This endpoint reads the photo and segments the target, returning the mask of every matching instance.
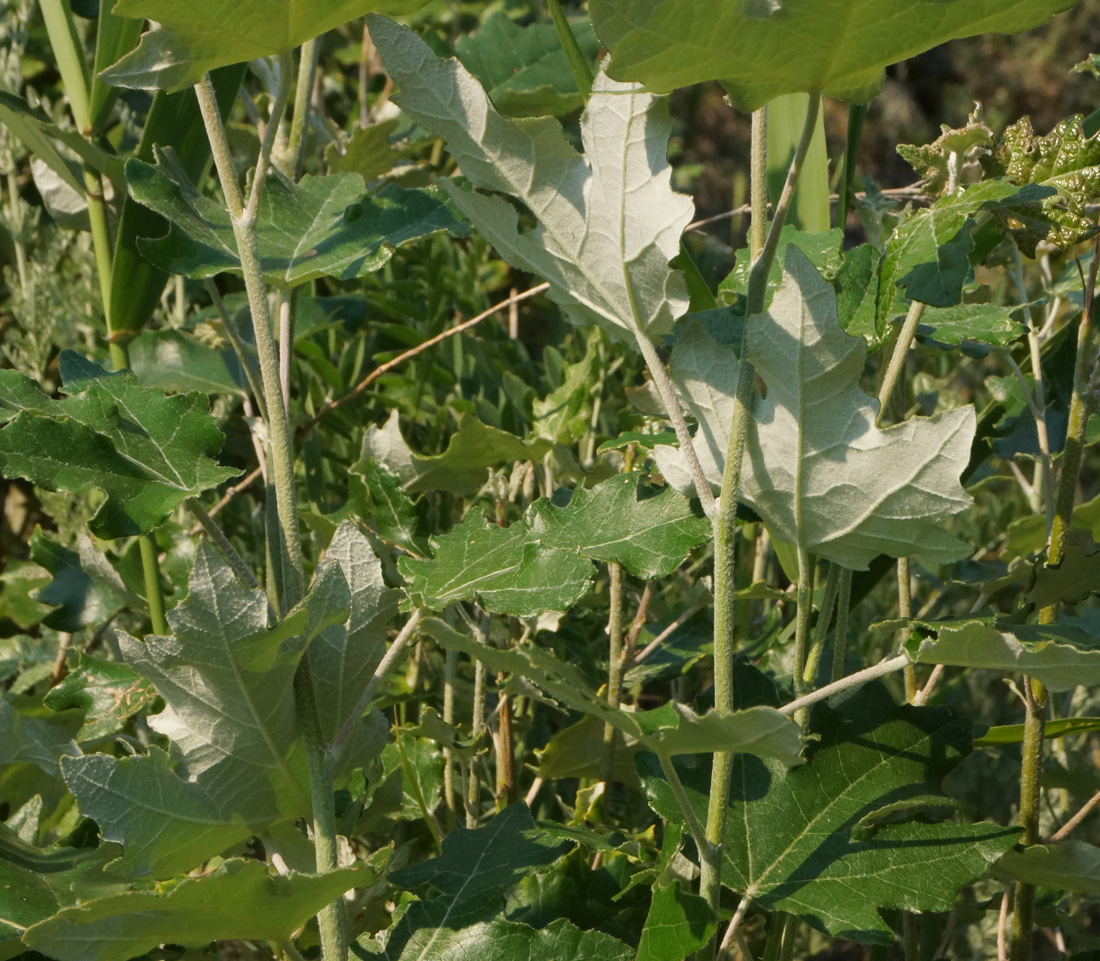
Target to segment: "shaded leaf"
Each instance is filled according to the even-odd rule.
[[[1013,520],[1008,527],[1003,556],[1007,560],[1017,557],[1022,557],[1044,550],[1047,545],[1046,519],[1040,515],[1031,515]],[[1071,516],[1071,528],[1090,532],[1094,541],[1100,541],[1100,494],[1090,500],[1075,507]]]
[[[872,683],[835,710],[819,705],[814,710],[811,728],[821,739],[809,744],[805,765],[788,769],[778,762],[745,756],[735,757],[723,850],[722,883],[762,906],[792,912],[814,927],[834,935],[871,943],[893,944],[894,934],[879,916],[876,907],[897,907],[915,911],[951,910],[957,890],[983,874],[1016,840],[1020,831],[991,824],[929,823],[921,818],[880,825],[870,838],[854,838],[852,829],[865,817],[890,805],[940,793],[940,781],[969,750],[969,722],[947,710],[896,706],[883,686]],[[669,820],[684,822],[670,788],[651,759],[639,758],[644,783],[654,809]],[[705,819],[710,778],[704,766],[682,767],[681,776],[693,810]]]
[[[218,466],[212,458],[221,448],[223,437],[209,414],[207,397],[194,393],[170,396],[141,386],[130,371],[111,373],[71,352],[63,350],[60,363],[67,399],[56,401],[47,397],[28,377],[16,371],[0,371],[0,422],[9,421],[0,432],[0,471],[9,476],[22,476],[47,489],[81,494],[100,489],[108,496],[90,522],[91,531],[100,537],[113,538],[147,532],[160,524],[181,501],[218,485],[239,472]]]
[[[958,478],[968,463],[976,418],[970,406],[880,429],[874,425],[879,405],[858,386],[867,351],[862,340],[843,333],[837,320],[835,294],[800,251],[789,247],[784,280],[768,312],[755,319],[749,334],[750,357],[767,387],[767,396],[758,402],[750,429],[741,495],[763,518],[775,536],[856,571],[864,569],[880,552],[898,556],[914,554],[941,561],[957,560],[971,549],[941,529],[939,523],[971,503]],[[736,386],[736,366],[731,351],[718,345],[699,327],[683,332],[672,352],[671,375],[700,427],[694,441],[706,477],[719,490]],[[665,477],[682,491],[691,483],[679,453],[659,446],[654,454]]]
[[[747,4],[742,0],[720,0],[708,6],[704,17],[690,0],[656,3],[651,0],[591,0],[590,12],[597,34],[610,51],[615,77],[643,82],[651,89],[662,92],[707,80],[722,80],[736,108],[749,112],[784,93],[814,92],[855,102],[866,102],[879,92],[885,66],[914,56],[949,40],[989,32],[1012,33],[1030,29],[1073,5],[1073,0],[886,0],[777,0]]]
[[[1054,625],[1009,625],[987,618],[939,623],[914,622],[914,627],[922,633],[912,635],[904,646],[914,662],[989,669],[1010,673],[1022,672],[1036,678],[1052,691],[1071,690],[1079,684],[1090,685],[1100,682],[1100,646],[1085,632],[1078,628]]]
[[[681,961],[706,945],[714,935],[717,925],[713,911],[704,899],[696,895],[683,891],[677,882],[656,885],[652,888],[652,902],[641,936],[635,961]]]
[[[1060,603],[1072,604],[1083,600],[1093,593],[1100,592],[1100,548],[1087,531],[1071,529],[1067,534],[1063,558],[1057,567],[1042,565],[1035,570],[1035,582],[1027,596],[1027,600],[1041,608]]]
[[[0,729],[5,733],[0,742],[0,764],[31,763],[55,777],[59,774],[59,761],[63,756],[70,760],[81,753],[74,740],[81,726],[82,718],[81,712],[74,710],[55,711],[44,705],[39,698],[28,695],[5,692],[0,699]]]
[[[837,227],[821,233],[807,233],[789,223],[781,230],[775,257],[768,276],[765,306],[769,305],[782,279],[787,250],[791,245],[802,251],[819,272],[827,279],[833,280],[843,265],[842,252],[843,231]],[[747,295],[751,257],[747,247],[737,252],[736,266],[719,285],[718,293],[722,302],[731,303],[739,295]]]
[[[375,529],[382,538],[415,555],[423,557],[431,554],[428,539],[427,527],[421,513],[408,493],[402,488],[400,479],[388,470],[382,462],[374,458],[368,458],[353,465],[351,472],[362,476],[374,511],[372,519]]]
[[[456,53],[460,61],[480,82],[494,106],[503,114],[515,117],[566,114],[581,107],[585,104],[554,26],[549,23],[533,23],[520,28],[504,10],[497,10],[485,18],[473,34],[460,37],[456,44]],[[599,49],[599,43],[589,23],[582,19],[570,25],[577,42],[589,64],[595,59]]]
[[[358,173],[305,177],[295,184],[276,171],[270,173],[261,198],[256,227],[257,252],[267,282],[288,289],[324,276],[348,281],[375,271],[389,260],[393,247],[438,231],[465,234],[469,229],[453,214],[436,189],[408,190],[392,183],[374,195],[367,195],[364,180]],[[132,197],[164,217],[170,224],[167,235],[138,241],[144,256],[165,271],[205,279],[226,271],[241,271],[231,220],[224,205],[201,195],[169,155],[158,152],[156,166],[132,158],[126,165],[127,186]]]
[[[801,744],[798,726],[771,707],[752,707],[723,717],[712,711],[702,717],[680,703],[655,712],[630,712],[612,707],[592,689],[576,666],[561,661],[542,649],[529,644],[503,650],[479,643],[468,635],[460,634],[438,619],[428,618],[422,622],[422,629],[446,649],[464,652],[484,662],[492,670],[516,674],[525,678],[567,707],[599,718],[651,751],[668,754],[714,750],[719,741],[723,750],[764,754],[776,757],[789,764],[798,764]],[[645,720],[646,714],[656,714],[652,720]]]
[[[355,885],[370,885],[376,877],[361,868],[345,868],[320,876],[288,874],[272,875],[265,864],[257,861],[229,860],[205,878],[184,878],[165,892],[133,891],[96,899],[62,909],[56,915],[31,927],[24,935],[25,944],[60,961],[126,961],[164,943],[200,948],[212,940],[249,939],[283,943],[314,914]]]
[[[199,342],[194,336],[178,330],[144,330],[129,345],[130,366],[143,386],[173,392],[199,391],[209,394],[246,394],[249,389],[246,377],[236,353],[231,349],[217,349]]]
[[[334,174],[355,173],[366,181],[376,180],[390,172],[397,163],[409,154],[409,148],[396,146],[390,140],[400,121],[394,118],[363,127],[357,125],[346,139],[335,140],[325,148],[324,157],[327,170]]]
[[[655,339],[688,307],[686,284],[667,264],[679,254],[679,236],[692,216],[693,202],[672,190],[665,156],[671,123],[664,103],[632,86],[614,83],[601,73],[597,78],[580,127],[586,155],[580,156],[565,142],[559,122],[546,118],[512,121],[496,112],[480,84],[456,60],[440,61],[423,42],[406,29],[375,16],[369,21],[371,34],[401,92],[394,99],[415,121],[443,137],[463,173],[475,187],[519,199],[537,219],[535,228],[523,229],[516,208],[504,197],[469,191],[450,181],[443,182],[456,205],[511,264],[541,275],[551,283],[550,295],[577,324],[599,323],[614,339],[633,344],[637,335]]]
[[[370,11],[380,11],[395,15],[410,13],[422,6],[425,0],[332,0],[320,6],[307,0],[235,0],[228,9],[222,0],[121,0],[113,6],[114,15],[155,20],[155,27],[141,36],[139,47],[99,75],[107,83],[126,87],[176,90],[196,83],[213,68],[289,51],[307,40],[320,35]]]
[[[994,870],[997,877],[1055,889],[1059,891],[1074,892],[1095,897],[1100,895],[1100,848],[1082,841],[1066,840],[1054,845],[1033,845],[1021,851],[1011,850],[998,862]]]

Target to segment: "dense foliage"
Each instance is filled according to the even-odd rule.
[[[1025,116],[947,116],[936,140],[896,147],[919,183],[887,190],[857,167],[863,127],[887,68],[954,38],[1020,33],[1075,14],[1071,0],[712,0],[589,0],[588,5],[337,0],[5,0],[0,32],[0,491],[0,820],[0,958],[112,961],[208,957],[518,961],[847,958],[1091,958],[1100,956],[1100,716],[1100,528],[1097,306],[1100,109],[1037,131]],[[689,104],[722,89],[727,113],[752,112],[749,205],[696,220],[697,166],[669,163],[693,136]],[[847,145],[826,134],[821,98],[847,100]],[[1100,78],[1096,55],[1075,68]]]

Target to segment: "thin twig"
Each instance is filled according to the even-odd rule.
[[[1057,843],[1065,839],[1091,812],[1100,802],[1100,791],[1098,791],[1057,831],[1046,840],[1050,843]]]
[[[819,701],[827,699],[843,691],[859,687],[873,680],[902,669],[911,662],[907,654],[903,653],[817,689],[791,702],[779,709],[781,714],[790,715]]]
[[[922,689],[916,693],[912,699],[911,703],[916,706],[923,705],[928,699],[933,692],[937,684],[945,670],[945,665],[939,664],[934,667]]]
[[[716,961],[728,961],[728,953],[737,934],[740,925],[751,902],[751,898],[743,896],[738,905],[720,944]]]
[[[231,543],[226,535],[215,523],[210,515],[203,508],[197,498],[193,497],[187,500],[188,508],[198,520],[198,524],[218,546],[240,580],[252,589],[259,589],[259,583],[247,564]]]
[[[304,425],[299,438],[304,438],[318,422],[334,410],[354,400],[380,377],[397,366],[448,338],[472,327],[491,316],[516,304],[546,291],[550,288],[550,283],[543,283],[518,294],[513,295],[478,315],[454,326],[391,359],[377,367],[347,394],[338,400],[326,402],[315,416]]]

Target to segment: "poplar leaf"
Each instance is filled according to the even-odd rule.
[[[138,47],[99,75],[104,82],[123,87],[175,90],[197,83],[205,73],[218,67],[282,53],[373,10],[398,15],[410,13],[421,7],[426,0],[326,0],[320,4],[307,0],[119,0],[112,9],[116,16],[153,19],[156,25],[142,36]]]
[[[881,920],[876,907],[892,907],[915,911],[950,911],[959,888],[984,874],[1017,839],[1020,830],[991,824],[927,823],[927,798],[941,795],[940,781],[969,751],[969,721],[947,710],[896,706],[883,686],[873,683],[835,710],[819,705],[812,715],[812,729],[820,738],[808,742],[806,764],[788,769],[774,760],[743,755],[735,757],[723,845],[722,883],[761,906],[795,913],[807,923],[834,936],[881,944],[893,944],[894,932]],[[681,824],[684,818],[670,788],[652,757],[640,756],[639,769],[652,806],[660,815]],[[709,791],[709,772],[704,765],[677,765],[692,808],[705,822]],[[887,811],[898,813],[868,836],[853,831],[866,817]],[[908,800],[919,817],[905,816]]]
[[[836,295],[801,252],[788,247],[784,277],[768,311],[754,318],[749,331],[749,354],[767,387],[767,397],[758,399],[750,428],[740,496],[765,519],[775,536],[852,570],[864,570],[877,554],[919,555],[938,562],[956,560],[971,550],[937,525],[972,502],[958,480],[969,459],[975,424],[973,408],[966,407],[880,429],[874,425],[879,405],[858,386],[866,355],[864,340],[844,333],[837,320]],[[699,428],[694,443],[708,480],[719,490],[731,421],[737,369],[732,351],[717,344],[701,327],[688,327],[672,351],[671,374]],[[684,491],[691,483],[678,451],[658,446],[655,457],[666,479]]]
[[[993,870],[997,877],[1054,889],[1059,891],[1074,892],[1094,897],[1100,896],[1100,847],[1082,841],[1066,840],[1054,845],[1033,845],[1021,851],[1008,851]]]
[[[748,3],[743,0],[716,0],[702,8],[693,0],[591,0],[589,9],[597,34],[612,53],[612,74],[621,80],[640,81],[658,93],[705,81],[722,80],[735,107],[748,113],[784,93],[817,92],[856,103],[873,98],[882,86],[884,68],[950,40],[988,32],[1013,33],[1037,27],[1056,13],[1071,7],[1076,0],[804,0]]]
[[[1052,691],[1071,690],[1079,685],[1100,684],[1100,648],[1086,632],[1078,628],[1056,625],[1009,625],[988,618],[948,622],[913,622],[917,632],[904,645],[914,662],[994,670],[1006,673],[1025,673],[1036,678]]]
[[[257,251],[266,281],[288,289],[325,276],[349,281],[377,270],[390,259],[393,247],[441,230],[464,235],[468,230],[435,189],[411,190],[392,184],[369,196],[363,178],[356,173],[304,177],[296,184],[276,171],[269,172],[260,203],[256,226]],[[226,271],[241,271],[230,215],[223,204],[202,196],[171,155],[158,152],[156,166],[132,158],[126,165],[127,186],[132,197],[169,221],[169,232],[161,238],[141,238],[137,244],[143,255],[162,270],[196,278],[209,278]]]
[[[152,891],[130,891],[99,898],[63,908],[55,915],[30,927],[22,940],[33,949],[59,961],[127,961],[164,943],[198,948],[214,940],[245,939],[285,944],[294,932],[320,910],[355,885],[371,885],[377,878],[361,868],[345,868],[321,876],[294,874],[270,875],[264,862],[229,859],[209,876],[183,879],[164,893]]]
[[[273,627],[268,627],[268,602],[263,590],[244,587],[205,539],[199,545],[191,575],[189,596],[166,616],[174,636],[150,635],[142,641],[119,631],[120,649],[131,668],[150,681],[167,704],[163,712],[148,719],[152,728],[172,741],[170,754],[153,745],[146,754],[121,759],[102,754],[64,758],[61,770],[83,813],[97,821],[104,839],[123,844],[121,867],[134,873],[166,877],[182,872],[278,820],[297,817],[309,811],[308,774],[293,692],[294,673],[310,639],[330,625],[347,619],[349,608],[321,610],[322,601],[314,597],[310,608],[300,607]]]
[[[69,351],[61,352],[60,367],[67,399],[52,400],[19,371],[0,371],[0,422],[9,421],[0,431],[0,474],[23,477],[48,490],[82,494],[101,489],[107,498],[89,523],[93,533],[102,538],[115,538],[148,532],[159,525],[181,501],[218,485],[240,472],[221,467],[213,460],[224,439],[210,414],[207,396],[195,393],[166,396],[158,390],[141,387],[135,375],[128,371],[111,373]]]
[[[674,320],[687,310],[689,301],[683,277],[667,265],[679,254],[679,237],[694,213],[691,199],[672,191],[666,153],[672,126],[665,103],[635,85],[616,83],[600,72],[580,124],[585,155],[578,155],[565,141],[560,123],[550,118],[510,120],[496,111],[481,85],[456,60],[441,60],[413,33],[380,17],[370,18],[371,35],[400,91],[394,99],[411,118],[443,138],[465,177],[482,192],[468,190],[451,181],[442,182],[461,211],[512,265],[539,274],[551,283],[550,295],[576,324],[598,323],[619,342],[634,343],[637,335],[653,339],[670,330]],[[527,230],[512,202],[494,194],[504,194],[523,203],[537,223]]]

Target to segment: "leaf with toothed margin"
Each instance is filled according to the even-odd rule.
[[[679,237],[694,213],[691,199],[672,190],[666,153],[672,125],[665,103],[633,85],[616,83],[600,72],[580,124],[585,154],[580,156],[566,143],[560,123],[550,118],[507,119],[496,111],[481,85],[456,60],[441,60],[412,32],[378,16],[369,19],[370,33],[400,91],[393,98],[408,116],[445,139],[449,150],[475,191],[442,181],[457,206],[511,264],[542,276],[551,283],[550,295],[576,324],[598,323],[617,341],[633,344],[638,336],[653,339],[670,330],[674,320],[687,310],[689,301],[683,277],[667,265],[679,254]],[[520,200],[534,218],[535,226],[526,230],[513,204],[496,193]]]

